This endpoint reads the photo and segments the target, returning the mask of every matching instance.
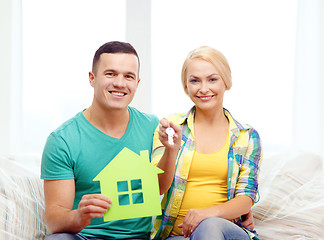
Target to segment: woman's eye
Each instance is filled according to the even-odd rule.
[[[210,81],[214,82],[218,80],[218,78],[211,78]]]
[[[190,79],[189,82],[191,83],[195,83],[200,82],[196,79]]]

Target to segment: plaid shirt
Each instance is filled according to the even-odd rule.
[[[259,201],[258,192],[258,175],[262,158],[262,152],[259,134],[251,127],[245,124],[241,124],[234,119],[228,111],[224,108],[224,113],[227,117],[230,124],[229,130],[230,138],[230,147],[228,155],[228,173],[227,190],[228,200],[232,199],[236,196],[243,195],[249,196],[255,202]],[[163,214],[157,217],[154,224],[154,231],[152,235],[155,239],[160,239],[168,237],[173,227],[179,211],[184,193],[191,163],[195,148],[195,142],[193,134],[193,125],[195,106],[186,114],[178,114],[167,117],[169,121],[182,126],[182,139],[181,148],[178,153],[176,164],[175,176],[171,186],[167,193],[165,193],[162,202],[162,208]],[[152,162],[155,166],[163,156],[164,148],[159,140],[157,128],[154,135]],[[251,239],[258,239],[255,232],[241,226],[238,218],[234,222],[242,227],[249,235]]]

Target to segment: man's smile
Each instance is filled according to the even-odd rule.
[[[111,91],[107,91],[111,94],[117,96],[124,96],[128,93],[123,92]]]

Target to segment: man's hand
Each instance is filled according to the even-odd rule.
[[[159,139],[163,145],[167,148],[169,148],[179,150],[181,146],[182,131],[180,126],[175,124],[174,123],[169,121],[166,119],[162,119],[160,120],[159,135]],[[175,143],[172,145],[169,143],[168,138],[168,134],[166,133],[166,129],[170,127],[174,129],[173,142]]]
[[[45,210],[44,217],[48,230],[52,233],[58,233],[67,232],[75,234],[79,232],[85,227],[89,225],[92,218],[100,218],[110,207],[111,199],[101,194],[94,194],[84,195],[80,201],[77,209],[72,210],[75,196],[75,186],[74,179],[68,179],[64,180],[44,180]]]
[[[166,119],[161,119],[159,128],[158,133],[160,142],[165,146],[164,152],[157,166],[165,172],[158,175],[159,180],[160,194],[164,194],[170,188],[174,175],[176,158],[179,150],[181,148],[182,132],[181,127],[171,122]],[[165,130],[170,127],[173,128],[174,132],[173,137],[173,144],[170,144],[168,140],[168,135]]]
[[[77,208],[76,222],[83,228],[89,225],[91,221],[92,218],[99,218],[103,217],[105,212],[111,207],[111,199],[101,194],[91,194],[87,195],[84,195],[79,203],[78,210]]]
[[[251,209],[247,214],[242,216],[242,226],[246,227],[252,230],[256,227],[255,226],[252,212]]]

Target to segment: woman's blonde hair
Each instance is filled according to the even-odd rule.
[[[189,63],[193,60],[198,59],[206,61],[212,64],[216,69],[223,80],[228,91],[231,88],[232,84],[231,70],[229,66],[228,62],[224,55],[219,51],[210,47],[206,46],[202,46],[202,47],[197,48],[190,52],[189,53],[185,61],[184,62],[182,69],[181,78],[183,87],[186,93],[187,85],[187,70]]]

